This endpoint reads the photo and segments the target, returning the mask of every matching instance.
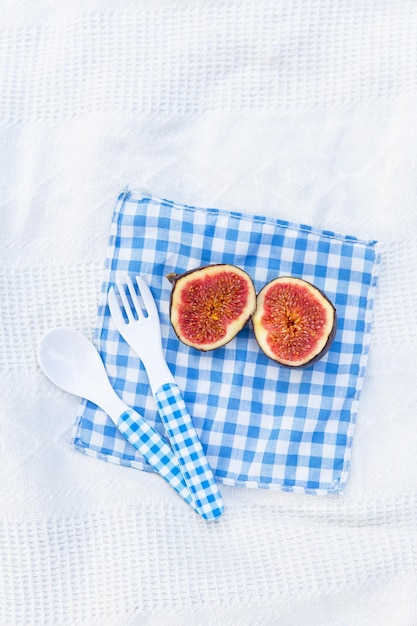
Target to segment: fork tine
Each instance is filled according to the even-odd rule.
[[[137,295],[135,289],[133,282],[130,276],[127,276],[126,281],[126,282],[129,292],[134,308],[135,308],[138,320],[142,318],[143,318],[143,313],[141,304]]]
[[[117,283],[117,284],[120,297],[127,317],[129,321],[129,322],[133,322],[135,319],[129,302],[126,293],[124,284],[121,281]]]
[[[140,293],[149,317],[158,318],[159,317],[158,312],[155,301],[149,287],[145,281],[141,277],[137,275],[136,280]]]

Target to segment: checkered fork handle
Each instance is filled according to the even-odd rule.
[[[198,437],[178,386],[174,383],[165,383],[155,391],[155,397],[159,414],[167,432],[170,442],[178,460],[186,483],[191,492],[198,512],[206,519],[219,517],[224,509],[223,501],[200,441]]]

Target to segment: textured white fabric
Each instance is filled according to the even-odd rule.
[[[417,623],[417,386],[414,375],[417,369],[417,4],[412,0],[339,0],[148,1],[84,0],[55,2],[3,0],[0,33],[0,306],[1,322],[0,345],[0,623],[5,625],[58,624],[118,625],[355,626],[411,626]],[[382,257],[368,370],[361,399],[348,486],[344,496],[324,498],[222,487],[228,513],[214,526],[197,519],[159,477],[89,459],[71,450],[70,439],[78,400],[55,388],[42,375],[36,363],[36,345],[45,329],[66,324],[92,336],[110,222],[117,194],[125,185],[143,187],[173,200],[273,216],[377,240]]]

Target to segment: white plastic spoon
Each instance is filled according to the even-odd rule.
[[[41,368],[47,377],[56,385],[66,391],[89,400],[104,410],[127,439],[174,489],[195,509],[190,493],[185,483],[177,460],[170,447],[154,428],[150,426],[141,415],[128,406],[121,400],[112,387],[106,372],[103,361],[95,347],[84,335],[70,328],[56,328],[47,332],[41,339],[38,349],[38,360]]]

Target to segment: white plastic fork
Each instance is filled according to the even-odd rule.
[[[131,277],[127,275],[125,283],[119,281],[117,284],[121,305],[113,286],[109,289],[108,302],[112,318],[120,334],[141,360],[148,375],[149,383],[157,405],[159,414],[166,429],[167,434],[182,471],[184,479],[196,508],[206,519],[219,517],[224,509],[223,501],[209,464],[178,386],[166,362],[163,352],[159,317],[155,301],[148,286],[140,276],[136,276],[136,282],[146,313],[142,309],[140,301]],[[127,320],[123,316],[123,309]]]

